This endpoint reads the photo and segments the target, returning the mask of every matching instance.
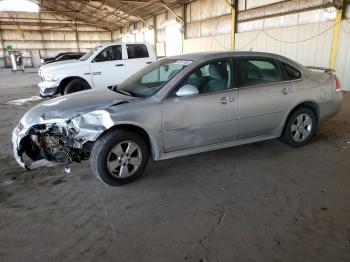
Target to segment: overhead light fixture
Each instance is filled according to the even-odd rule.
[[[0,11],[19,12],[39,12],[39,5],[29,0],[15,0],[17,1],[11,0],[1,0],[0,3]]]

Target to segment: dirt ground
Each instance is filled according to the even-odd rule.
[[[154,163],[150,163],[143,178],[125,187],[113,188],[104,185],[94,178],[87,163],[72,165],[72,174],[65,175],[62,167],[44,168],[29,172],[23,170],[15,164],[10,146],[10,133],[22,115],[38,101],[21,104],[7,104],[12,100],[31,97],[38,94],[36,73],[18,73],[13,75],[7,70],[1,70],[0,78],[0,261],[203,261],[294,261],[310,262],[315,261],[350,261],[350,93],[345,94],[342,110],[336,117],[321,125],[311,144],[299,149],[293,149],[276,140],[268,141]]]

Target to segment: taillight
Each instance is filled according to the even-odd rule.
[[[339,79],[336,75],[336,90],[334,91],[339,92],[341,91],[341,84]]]

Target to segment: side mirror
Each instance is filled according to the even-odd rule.
[[[183,85],[176,93],[176,96],[180,97],[196,95],[197,94],[199,94],[199,92],[198,88],[193,85],[187,84]]]

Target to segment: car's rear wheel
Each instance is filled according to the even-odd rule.
[[[108,132],[96,141],[91,152],[90,162],[93,173],[106,184],[113,186],[120,186],[131,182],[140,177],[146,168],[149,156],[149,151],[147,143],[141,135],[124,130],[113,130],[115,131]]]
[[[300,147],[305,145],[310,142],[315,132],[317,124],[316,117],[314,113],[311,109],[307,108],[299,108],[292,113],[288,119],[283,132],[282,137],[283,141],[287,144],[293,147]]]
[[[73,93],[89,89],[89,85],[83,80],[79,79],[74,79],[68,83],[64,89],[63,93],[64,95]]]

